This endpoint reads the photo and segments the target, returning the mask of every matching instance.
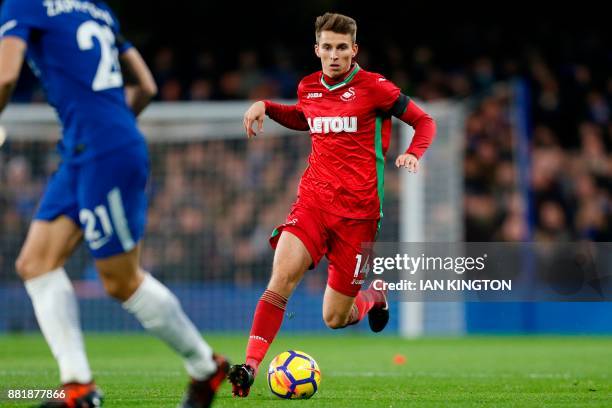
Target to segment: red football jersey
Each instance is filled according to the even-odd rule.
[[[358,219],[376,219],[381,217],[384,194],[384,163],[390,140],[391,128],[391,116],[388,112],[400,96],[400,89],[381,75],[363,70],[356,64],[342,82],[331,85],[327,84],[321,70],[306,77],[299,83],[297,108],[302,112],[308,123],[312,142],[312,151],[308,159],[309,165],[301,179],[298,194],[301,201],[342,217]]]

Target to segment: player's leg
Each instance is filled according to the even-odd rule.
[[[26,238],[15,264],[18,275],[25,281],[31,280],[63,266],[82,239],[82,232],[71,218],[64,216],[59,216],[54,221],[33,220],[28,231]]]
[[[105,289],[109,295],[120,301],[125,309],[136,317],[146,330],[153,334],[182,356],[187,371],[192,379],[190,391],[193,395],[188,396],[183,406],[190,407],[208,406],[211,402],[215,392],[227,373],[228,364],[223,357],[213,355],[212,349],[202,338],[199,332],[184,312],[176,296],[165,286],[151,275],[139,268],[139,257],[141,245],[137,244],[132,250],[102,259],[96,259],[96,265]]]
[[[306,215],[307,210],[296,208],[288,217],[290,225],[284,223],[282,232],[271,239],[272,244],[276,246],[271,278],[264,293],[257,304],[247,346],[246,363],[242,365],[233,366],[230,371],[229,378],[233,385],[232,391],[235,396],[246,397],[254,380],[260,364],[281,326],[287,301],[307,270],[320,259],[322,255],[321,244],[315,244],[310,237],[323,237],[322,230],[315,230],[321,226],[317,222],[315,214]],[[296,227],[294,220],[303,220],[303,225]]]
[[[100,403],[101,396],[93,383],[91,371],[86,356],[80,324],[77,301],[73,287],[65,272],[63,265],[78,245],[82,237],[82,233],[78,225],[78,210],[76,194],[74,187],[74,174],[69,166],[61,165],[48,184],[17,260],[16,270],[25,283],[26,289],[31,299],[39,326],[54,356],[58,362],[63,391],[71,396],[73,402],[80,401],[80,406],[95,406]]]
[[[120,301],[125,309],[136,317],[146,330],[158,337],[183,358],[187,371],[192,379],[189,401],[185,401],[184,406],[195,407],[209,406],[216,390],[225,376],[228,366],[224,359],[214,357],[212,350],[186,315],[175,295],[165,285],[139,268],[140,242],[143,235],[146,216],[146,204],[145,188],[148,176],[148,161],[146,146],[142,144],[130,147],[83,165],[79,174],[79,204],[87,242],[104,286],[109,295]]]
[[[127,252],[101,259],[96,259],[95,264],[105,290],[108,295],[121,302],[125,302],[134,294],[145,278],[146,272],[140,269],[139,264],[139,260],[141,249],[141,245],[137,244],[134,248]]]
[[[337,329],[346,327],[353,318],[352,314],[354,311],[355,297],[345,295],[335,290],[328,285],[327,285],[324,296],[323,303],[323,320],[328,327],[332,329]]]
[[[280,328],[283,318],[287,301],[302,278],[312,263],[312,258],[306,247],[298,237],[289,231],[283,231],[279,239],[273,262],[272,275],[265,291],[259,301],[255,312],[246,354],[246,363],[257,370],[275,336]]]
[[[24,281],[26,289],[31,299],[39,326],[60,368],[61,393],[76,406],[89,407],[97,407],[101,405],[103,396],[94,383],[86,354],[80,325],[77,300],[73,287],[63,267],[66,261],[80,242],[83,234],[71,218],[65,216],[61,216],[52,221],[36,220],[32,222],[25,242],[16,263],[17,272]],[[56,407],[59,401],[47,401],[40,407]]]
[[[79,228],[69,217],[61,216],[52,221],[34,220],[31,225],[25,242],[16,261],[16,271],[24,281],[26,289],[31,299],[39,326],[60,368],[60,376],[62,384],[75,383],[91,383],[92,376],[86,356],[80,325],[77,302],[73,287],[63,267],[68,258],[80,242],[82,234]]]
[[[377,290],[372,286],[365,290],[360,290],[365,278],[366,265],[369,261],[367,254],[363,254],[362,243],[373,241],[376,235],[377,227],[377,222],[373,220],[350,220],[334,217],[333,224],[333,231],[330,237],[327,256],[330,262],[328,270],[328,282],[324,297],[323,308],[323,318],[327,326],[333,329],[341,328],[360,322],[367,313],[371,329],[376,332],[381,331],[387,324],[389,316],[386,292]]]
[[[184,358],[186,369],[191,377],[198,380],[202,380],[207,378],[216,371],[217,365],[214,361],[211,348],[204,342],[196,328],[183,311],[177,298],[168,288],[148,273],[139,268],[140,243],[134,248],[128,252],[115,255],[102,259],[96,259],[95,263],[105,288],[108,294],[122,303],[123,307],[137,318],[146,330],[158,337]]]
[[[324,297],[323,308],[323,318],[325,323],[329,328],[338,329],[346,327],[350,325],[357,324],[368,313],[370,322],[371,329],[376,332],[382,331],[388,321],[388,305],[385,292],[376,290],[371,286],[366,290],[360,290],[356,296],[349,296],[338,291],[327,285]],[[377,317],[379,314],[383,314],[384,316]]]

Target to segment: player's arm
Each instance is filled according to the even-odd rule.
[[[25,56],[27,45],[23,39],[15,36],[8,36],[0,39],[0,113],[4,110],[9,101],[18,79]]]
[[[266,100],[254,103],[247,111],[244,116],[243,122],[248,138],[255,136],[259,132],[263,132],[263,122],[266,114],[272,119],[283,126],[293,130],[305,131],[309,129],[308,123],[302,112],[297,105],[283,105]],[[252,126],[257,121],[257,131],[253,130]]]
[[[415,132],[410,145],[404,154],[399,155],[395,163],[397,167],[405,167],[412,172],[418,172],[419,160],[427,149],[431,144],[435,136],[436,130],[436,124],[433,118],[419,107],[417,104],[405,95],[400,93],[390,112],[394,116],[413,127]]]
[[[157,86],[151,72],[139,52],[133,47],[131,47],[120,55],[120,61],[122,66],[135,82],[125,86],[126,100],[127,104],[136,116],[140,114],[150,102],[157,93]]]

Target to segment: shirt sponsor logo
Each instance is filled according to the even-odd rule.
[[[307,94],[307,99],[321,98],[322,97],[322,93],[320,93],[314,92],[316,93],[311,92]]]
[[[348,90],[341,95],[341,100],[345,101],[346,102],[354,100],[356,96],[356,92],[354,88],[352,87],[351,86]]]
[[[355,133],[358,129],[356,115],[351,117],[321,117],[309,118],[307,119],[311,133],[322,133],[326,134],[331,132],[336,133],[344,132]]]

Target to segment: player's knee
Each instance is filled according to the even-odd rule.
[[[126,301],[129,297],[126,293],[125,289],[120,281],[112,279],[106,279],[102,279],[103,286],[106,292],[109,296],[121,301]]]
[[[277,272],[272,274],[273,275],[268,286],[268,289],[282,294],[291,293],[296,286],[299,282],[299,277],[291,274],[285,273]]]
[[[333,329],[340,329],[346,327],[346,316],[342,316],[337,314],[324,314],[323,318],[325,323],[328,328]]]
[[[137,289],[141,281],[138,276],[125,275],[116,273],[110,273],[103,271],[99,271],[103,286],[108,295],[122,302],[129,299]]]
[[[117,279],[113,277],[104,277],[101,275],[104,288],[107,294],[111,297],[123,302],[131,297],[135,290],[128,284],[121,279]]]
[[[57,261],[33,256],[26,254],[21,254],[15,262],[15,268],[19,277],[23,280],[31,279],[51,271],[61,265]]]
[[[28,279],[29,266],[26,262],[25,258],[23,256],[19,256],[15,262],[15,268],[18,275],[19,276],[24,280]]]

